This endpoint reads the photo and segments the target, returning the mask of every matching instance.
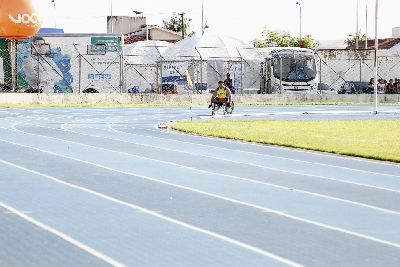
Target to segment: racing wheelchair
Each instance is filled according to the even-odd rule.
[[[211,106],[212,113],[211,116],[212,116],[216,115],[219,110],[222,109],[223,111],[223,115],[228,115],[233,113],[234,108],[234,104],[233,100],[230,106],[229,106],[225,103],[212,103]]]

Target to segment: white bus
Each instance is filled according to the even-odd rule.
[[[265,60],[263,68],[263,74],[266,84],[265,89],[270,93],[291,93],[295,92],[299,93],[313,93],[317,92],[318,80],[316,65],[316,59],[314,51],[309,49],[293,47],[274,47],[270,48],[263,48],[258,51],[264,56]]]

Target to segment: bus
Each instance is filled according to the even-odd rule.
[[[316,93],[318,85],[318,78],[316,64],[316,57],[314,51],[310,49],[293,47],[273,47],[258,49],[265,59],[262,68],[262,74],[265,84],[262,89],[268,93]]]

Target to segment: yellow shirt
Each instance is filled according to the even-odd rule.
[[[220,99],[225,99],[227,96],[227,90],[224,88],[221,89],[220,87],[217,91],[217,95],[216,97]]]

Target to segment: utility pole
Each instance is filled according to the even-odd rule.
[[[302,37],[302,7],[300,2],[298,2],[300,1],[296,2],[296,5],[300,6],[299,7],[299,11],[300,13],[299,16],[300,14],[299,18],[300,34],[300,40]]]
[[[57,20],[56,9],[56,5],[55,0],[52,0],[53,5],[53,9],[54,23],[56,29],[57,27]]]
[[[185,13],[184,12],[177,14],[181,16],[181,23],[182,35],[182,39],[186,38],[185,37],[185,30],[184,17]]]
[[[378,114],[378,98],[377,94],[378,80],[378,50],[379,46],[378,33],[378,8],[379,4],[378,0],[376,0],[375,7],[375,50],[374,69],[374,93],[375,97],[374,98],[375,106],[373,114]]]
[[[369,48],[368,47],[368,5],[366,5],[366,26],[365,41],[365,49]]]
[[[356,21],[357,19],[356,24],[356,50],[360,49],[359,48],[359,1],[357,0],[356,15]]]
[[[204,35],[204,1],[202,1],[202,35]]]
[[[113,15],[113,0],[111,0],[111,33],[115,32],[114,31]]]

